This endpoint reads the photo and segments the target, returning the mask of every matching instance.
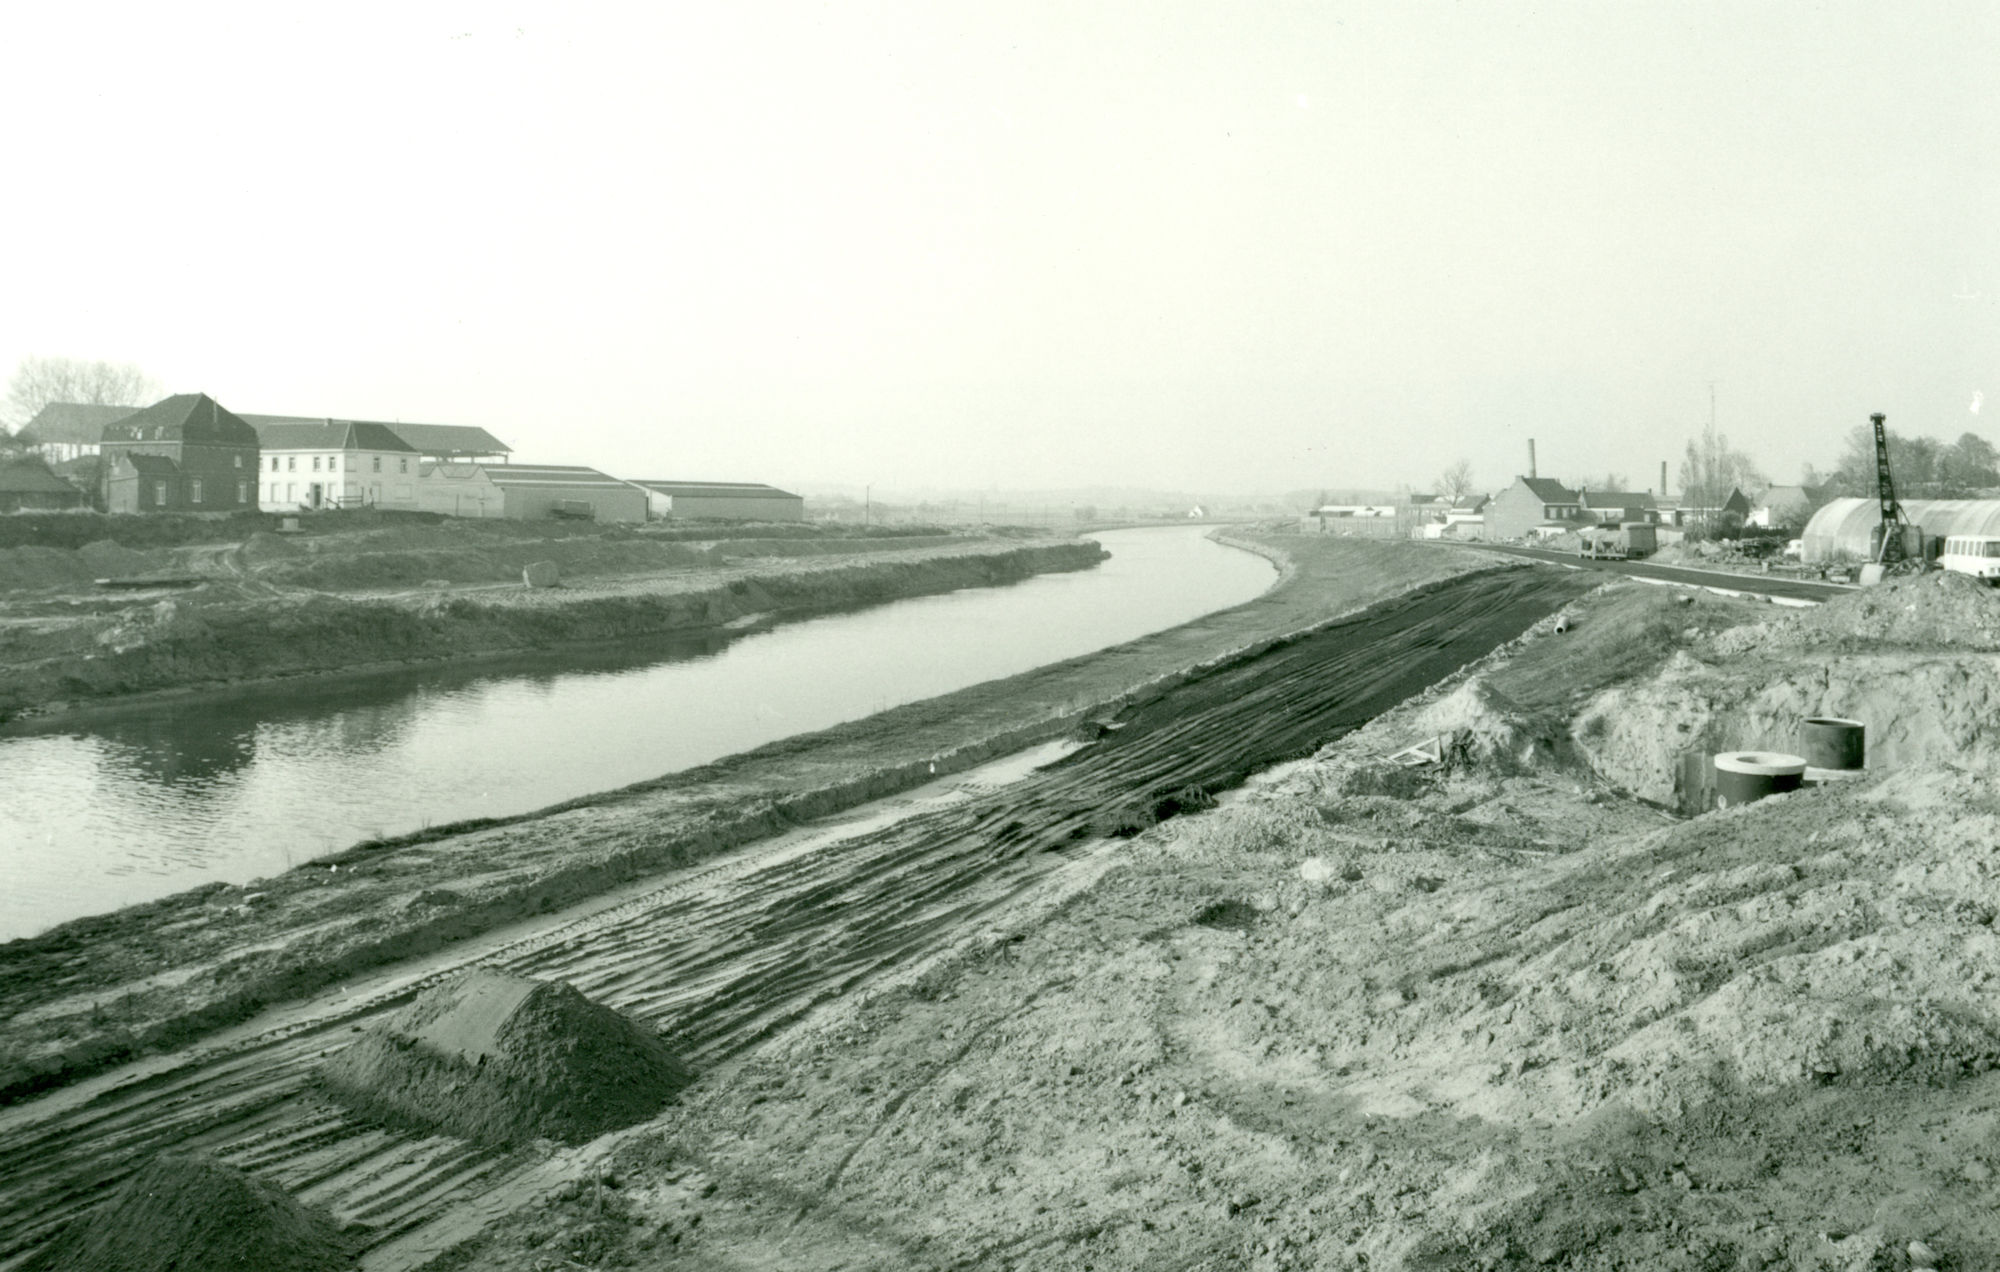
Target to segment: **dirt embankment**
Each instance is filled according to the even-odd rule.
[[[880,550],[860,558],[826,551],[811,562],[753,552],[747,565],[678,543],[615,543],[580,538],[485,548],[469,555],[479,570],[520,573],[513,558],[562,559],[564,543],[592,553],[593,570],[585,580],[550,589],[433,586],[363,597],[300,587],[281,570],[223,578],[192,590],[140,594],[136,599],[38,602],[29,613],[0,614],[0,717],[152,691],[357,669],[393,663],[463,659],[717,627],[753,618],[772,619],[978,586],[1002,584],[1043,572],[1088,568],[1105,555],[1096,543],[967,538]],[[353,550],[323,558],[327,570],[378,581],[405,567],[422,576],[440,563],[424,550],[387,553]],[[606,573],[688,552],[700,556],[699,566],[652,574]],[[771,541],[756,547],[810,547],[812,542]]]
[[[826,1013],[769,1046],[589,1169],[614,1195],[556,1189],[441,1265],[520,1270],[582,1256],[599,1266],[1180,1268],[1633,1271],[1736,1269],[1860,1272],[2000,1267],[2000,814],[1989,791],[1995,704],[1976,691],[1913,691],[1947,664],[1991,665],[1975,634],[2000,617],[2000,598],[1932,580],[1899,584],[1776,623],[1756,604],[1616,583],[1573,605],[1568,635],[1539,631],[1218,811],[1172,821],[1123,844],[1057,915],[992,929],[908,988]],[[1780,746],[1805,712],[1861,716],[1884,741],[1871,776],[1681,820],[1627,795],[1659,775],[1669,751],[1607,748],[1606,739],[1672,733],[1675,714],[1717,722],[1747,701],[1731,739]],[[1883,615],[1932,611],[1936,620],[1900,651],[1885,639]],[[1384,757],[1433,738],[1445,762],[1401,768]]]
[[[769,746],[701,768],[519,818],[447,827],[357,849],[241,889],[217,885],[0,946],[0,1092],[16,1094],[58,1083],[241,1020],[264,1007],[393,960],[426,954],[495,927],[567,906],[653,872],[673,868],[1053,738],[1128,701],[1159,693],[1198,668],[1315,627],[1372,602],[1458,575],[1494,569],[1491,558],[1470,552],[1276,535],[1261,544],[1290,563],[1283,583],[1253,602],[1108,650]]]

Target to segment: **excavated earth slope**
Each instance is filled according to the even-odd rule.
[[[1056,917],[996,932],[900,992],[822,1014],[691,1096],[582,1179],[615,1202],[591,1211],[591,1187],[558,1189],[441,1265],[522,1269],[579,1252],[636,1266],[1383,1269],[1980,1269],[2000,1266],[2000,809],[1980,748],[1684,820],[1630,796],[1644,765],[1592,750],[1616,728],[1643,732],[1633,694],[1666,695],[1700,671],[1719,705],[1849,655],[1789,646],[1752,659],[1713,634],[1769,615],[1755,605],[1618,584],[1572,606],[1570,636],[1537,634],[1214,812],[1177,819],[1107,852],[1096,884],[1068,896]],[[1890,737],[1927,737],[1937,698],[1863,704]],[[1793,710],[1845,714],[1863,680],[1825,676]],[[1383,757],[1433,738],[1446,763],[1403,768]],[[1951,621],[1979,629],[1995,598],[1963,592]],[[1867,619],[1830,609],[1800,624],[1816,632]],[[1936,650],[1898,651],[1874,640],[1869,657],[1924,663]],[[1875,607],[1916,603],[1894,589],[1868,598]]]

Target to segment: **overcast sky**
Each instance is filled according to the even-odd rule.
[[[592,464],[625,476],[913,487],[1059,487],[1111,483],[1225,492],[1429,482],[1461,456],[1490,487],[1511,479],[1535,436],[1543,475],[1622,473],[1643,489],[1706,421],[1714,382],[1721,429],[1779,478],[1838,457],[1843,433],[1878,409],[1909,433],[2000,435],[2000,4],[1968,3],[1134,3],[731,3],[656,5],[13,5],[1,20],[0,137],[12,177],[0,213],[0,373],[31,352],[136,362],[172,391],[205,390],[233,410],[486,425],[528,459]]]

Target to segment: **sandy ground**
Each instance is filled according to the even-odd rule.
[[[1806,613],[1617,582],[1570,603],[1563,636],[1544,625],[1304,760],[1269,772],[1213,811],[1180,815],[1131,837],[1083,841],[935,907],[896,881],[940,844],[873,823],[815,845],[784,839],[584,914],[488,935],[491,966],[556,980],[662,1027],[699,1076],[659,1117],[573,1148],[482,1149],[444,1136],[369,1139],[294,1083],[361,1015],[288,1026],[284,1011],[208,1043],[208,1060],[169,1056],[47,1095],[0,1121],[26,1160],[97,1154],[109,1178],[144,1163],[163,1119],[184,1118],[179,1140],[228,1139],[227,1159],[379,1233],[364,1268],[714,1268],[1967,1269],[2000,1266],[2000,883],[2000,811],[1987,786],[2000,716],[2000,597],[1949,578],[1903,580]],[[1870,774],[1723,811],[1676,816],[1678,757],[1688,750],[1791,747],[1805,715],[1857,716],[1870,724]],[[946,825],[984,795],[946,785],[889,818],[911,829]],[[802,1011],[769,1020],[749,983],[836,986]],[[350,989],[363,1002],[433,973],[419,962],[386,967]],[[848,855],[871,863],[872,895],[815,872]],[[381,1202],[332,1204],[363,1158]],[[748,911],[773,940],[719,960]],[[1402,768],[1384,757],[1434,738],[1443,762]],[[18,1234],[33,1173],[13,1172],[9,1223]],[[813,925],[845,913],[867,920],[860,943]],[[1020,789],[1058,768],[996,770],[986,781]],[[193,1093],[220,1080],[229,1108]]]
[[[695,1087],[681,1105],[436,1267],[862,1268],[1961,1269],[1999,1267],[2000,1020],[2000,809],[1986,789],[1983,749],[1925,750],[1956,728],[1936,698],[1870,699],[1859,711],[1901,748],[1871,776],[1682,820],[1633,795],[1642,766],[1604,740],[1671,724],[1638,700],[1696,686],[1764,745],[1785,745],[1783,717],[1756,708],[1862,645],[1889,664],[1933,666],[1951,644],[1960,688],[1994,672],[1990,647],[1967,654],[2000,602],[1932,579],[1775,624],[1755,606],[1617,584],[1576,605],[1571,635],[1534,637],[1220,808],[1099,850],[1091,880],[963,946],[956,961],[871,1001],[832,1009]],[[1922,649],[1888,649],[1880,620],[1917,608],[1943,616]],[[1442,733],[1454,763],[1403,770],[1380,757]],[[1613,665],[1599,645],[1643,630],[1662,647],[1652,665]],[[1794,711],[1854,707],[1856,680],[1830,675]]]

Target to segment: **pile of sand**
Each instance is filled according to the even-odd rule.
[[[164,1272],[197,1269],[255,1269],[259,1272],[329,1272],[354,1266],[354,1248],[330,1217],[302,1205],[278,1188],[205,1156],[162,1156],[125,1183],[109,1201],[75,1221],[54,1244],[46,1268],[53,1272]]]
[[[1413,723],[1421,733],[1441,739],[1443,758],[1450,763],[1470,763],[1501,768],[1531,768],[1554,758],[1554,735],[1551,729],[1480,676],[1469,678],[1459,689],[1422,711]]]
[[[336,1099],[365,1115],[391,1123],[444,1131],[484,1143],[509,1143],[542,1137],[577,1143],[651,1117],[692,1080],[692,1074],[657,1035],[609,1008],[590,1001],[568,984],[542,982],[485,969],[477,969],[425,992],[407,1008],[330,1060],[322,1073],[325,1087]]]

